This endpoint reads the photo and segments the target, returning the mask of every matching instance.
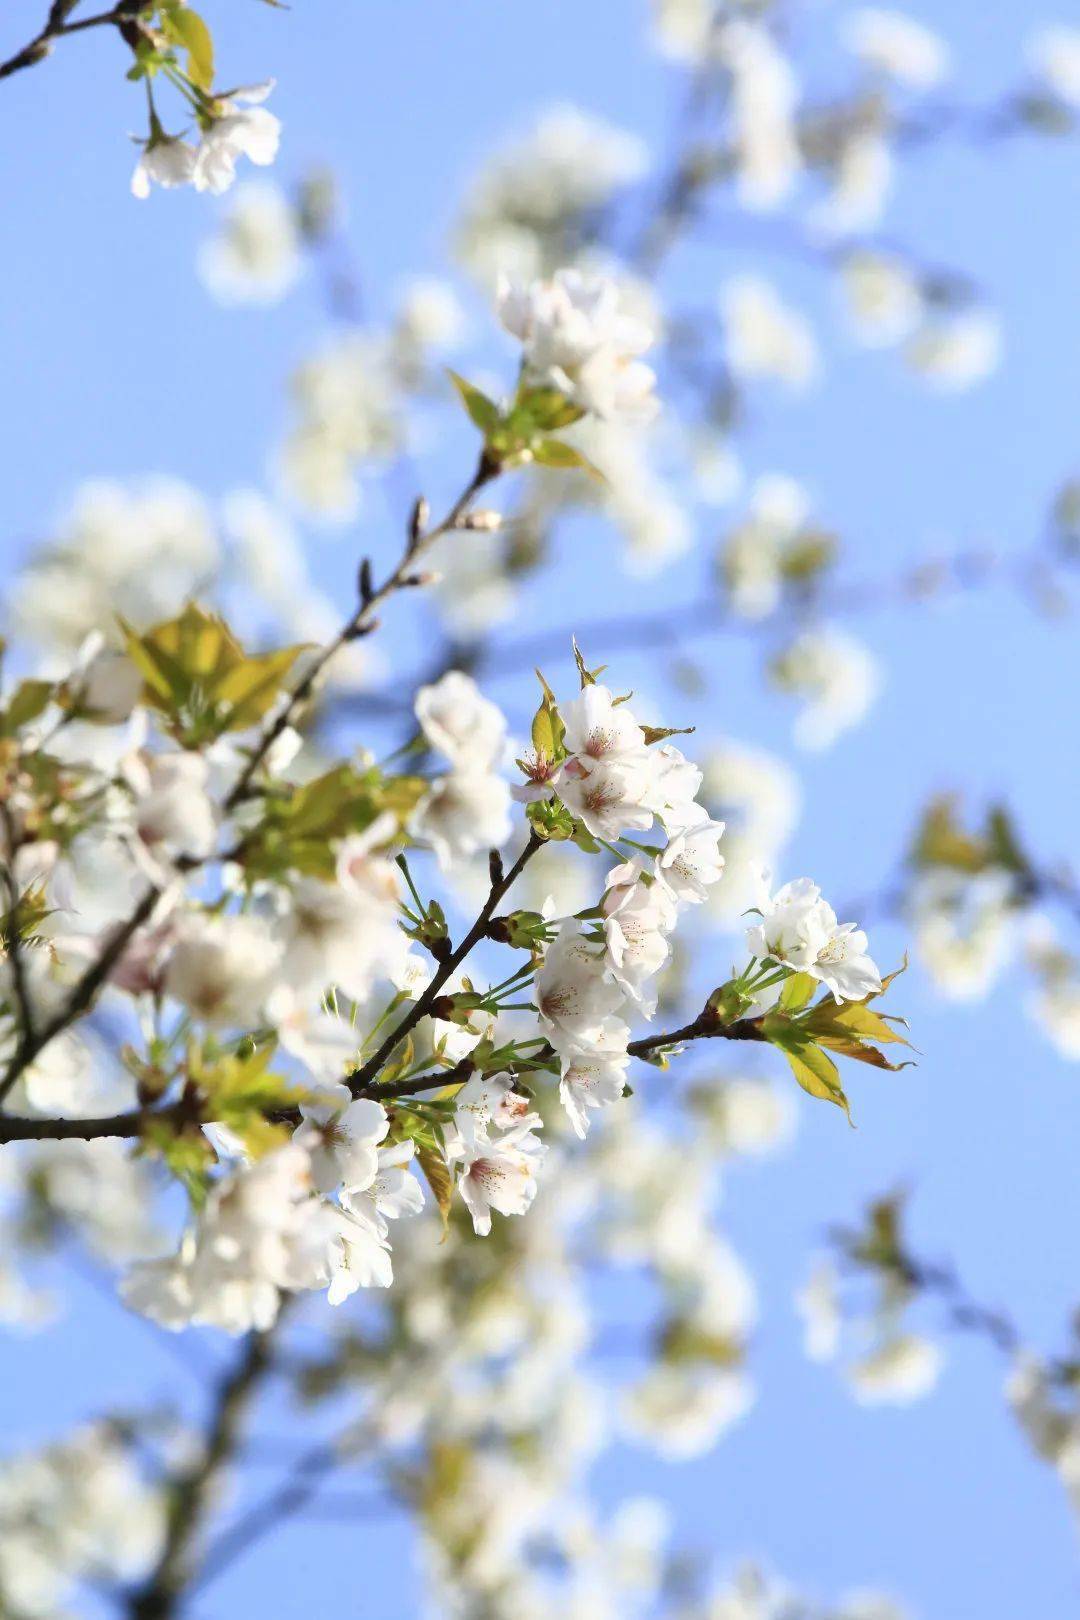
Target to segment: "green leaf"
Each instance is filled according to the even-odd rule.
[[[14,691],[0,719],[0,735],[11,735],[36,718],[47,708],[54,695],[55,688],[52,682],[38,679],[28,679],[20,682]]]
[[[799,1012],[808,1004],[818,988],[818,981],[808,974],[795,972],[783,982],[780,991],[778,1005],[784,1012]]]
[[[280,692],[284,681],[302,648],[299,643],[268,654],[247,657],[227,673],[214,689],[212,695],[216,704],[226,705],[226,711],[218,723],[220,731],[244,730],[263,717],[272,705]]]
[[[529,388],[519,392],[508,420],[509,426],[526,438],[531,438],[538,432],[547,432],[571,425],[584,418],[585,410],[556,389],[546,388]]]
[[[866,1002],[849,1002],[837,1004],[831,998],[819,1002],[802,1021],[803,1026],[820,1038],[827,1036],[902,1044],[910,1047],[911,1043],[894,1029],[888,1019],[868,1006]]]
[[[785,1015],[771,1012],[762,1020],[762,1028],[768,1040],[784,1052],[797,1082],[810,1096],[829,1101],[841,1108],[851,1124],[850,1109],[835,1065],[830,1057],[818,1047],[800,1025],[788,1019]]]
[[[486,440],[502,423],[502,417],[497,405],[480,390],[470,383],[456,372],[448,368],[448,374],[458,393],[472,422],[484,435]]]
[[[562,757],[565,729],[560,715],[552,700],[546,694],[532,719],[531,738],[536,755],[539,760],[554,761]]]
[[[580,470],[602,483],[606,483],[607,479],[600,469],[580,451],[567,443],[553,438],[545,438],[535,442],[530,447],[532,458],[539,465],[557,469]]]
[[[559,799],[553,798],[549,800],[540,800],[529,803],[526,808],[526,815],[532,827],[540,838],[552,841],[564,841],[574,837],[576,825],[573,817]]]
[[[247,655],[223,619],[192,603],[179,615],[140,634],[121,618],[127,653],[145,679],[143,701],[172,717],[182,736],[189,741],[201,741],[226,731],[245,728],[264,716],[281,689],[283,681],[302,648],[295,645],[263,655]]]
[[[204,1202],[208,1188],[208,1176],[214,1162],[214,1153],[210,1143],[199,1128],[190,1125],[180,1129],[166,1121],[150,1119],[143,1126],[142,1147],[144,1152],[160,1157],[170,1171],[184,1186],[193,1205],[197,1208]]]
[[[606,671],[607,666],[599,666],[593,670],[588,669],[575,638],[572,638],[572,644],[575,661],[583,690],[587,685],[596,684],[597,678]]]
[[[168,38],[187,50],[187,75],[201,90],[208,91],[212,88],[214,75],[214,49],[212,36],[206,23],[198,13],[183,4],[169,3],[161,7],[161,22]]]

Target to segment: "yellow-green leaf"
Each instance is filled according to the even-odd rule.
[[[303,647],[297,644],[263,655],[245,657],[219,680],[212,693],[215,703],[228,706],[226,714],[219,723],[221,730],[238,730],[247,728],[265,715],[280,692],[283,681]]]
[[[200,88],[208,92],[212,87],[214,76],[214,47],[211,33],[203,18],[188,6],[173,6],[163,16],[166,34],[187,50],[187,69],[189,77]]]
[[[532,458],[537,464],[551,468],[583,471],[593,478],[603,483],[607,482],[605,476],[595,464],[576,448],[562,441],[552,438],[546,438],[535,442],[531,447]]]
[[[500,426],[502,419],[498,406],[481,391],[454,371],[448,368],[448,374],[460,397],[471,420],[487,438]]]
[[[816,991],[819,982],[810,975],[803,973],[794,973],[781,984],[778,1006],[786,1012],[797,1012],[802,1010],[809,1002]]]
[[[436,1149],[425,1146],[419,1146],[416,1153],[417,1160],[434,1197],[441,1218],[444,1238],[448,1227],[453,1191],[453,1175],[443,1156]]]

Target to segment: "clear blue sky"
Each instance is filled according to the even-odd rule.
[[[1001,1401],[1001,1367],[981,1345],[955,1344],[937,1393],[912,1410],[860,1411],[830,1372],[802,1360],[789,1298],[820,1232],[884,1188],[910,1182],[916,1233],[929,1251],[954,1258],[978,1295],[1008,1304],[1036,1344],[1052,1349],[1080,1292],[1079,1070],[1057,1058],[1006,993],[972,1011],[940,1003],[913,973],[901,995],[923,1059],[897,1077],[861,1070],[852,1087],[859,1131],[801,1098],[798,1145],[781,1164],[732,1177],[725,1220],[760,1282],[764,1317],[752,1360],[761,1392],[756,1410],[706,1460],[668,1469],[641,1453],[620,1453],[599,1486],[604,1495],[659,1489],[676,1508],[680,1537],[726,1560],[756,1552],[791,1580],[826,1594],[869,1583],[894,1590],[922,1620],[1066,1620],[1078,1611],[1074,1533],[1061,1487],[1030,1454]],[[140,98],[123,80],[116,43],[93,34],[65,42],[52,61],[0,87],[0,136],[6,153],[0,341],[4,492],[0,558],[13,565],[85,476],[173,472],[212,494],[259,479],[285,418],[284,378],[325,324],[311,281],[273,312],[221,312],[193,275],[194,252],[216,205],[192,194],[130,199],[127,131],[141,128]],[[1020,552],[1037,534],[1049,493],[1080,464],[1078,145],[1024,140],[988,153],[950,144],[906,164],[888,229],[930,262],[975,270],[1005,319],[1005,362],[988,385],[959,398],[929,396],[890,359],[849,347],[825,287],[803,268],[717,239],[674,274],[699,305],[733,269],[763,267],[819,318],[828,360],[825,386],[798,403],[762,406],[742,447],[749,472],[784,470],[807,482],[821,518],[845,535],[858,574],[887,573],[934,550],[978,542]],[[284,178],[324,159],[343,175],[356,251],[376,313],[400,276],[437,267],[459,186],[491,143],[554,100],[570,100],[662,140],[676,85],[643,43],[644,0],[297,0],[289,12],[241,0],[207,0],[225,80],[277,74]],[[1077,855],[1076,631],[1040,621],[1001,589],[940,608],[875,614],[860,627],[886,667],[887,686],[867,725],[824,756],[797,760],[807,804],[787,873],[810,872],[836,899],[875,890],[896,860],[918,806],[935,787],[1007,795],[1030,842],[1046,858]],[[0,1431],[13,1442],[59,1430],[94,1407],[158,1392],[182,1376],[116,1308],[80,1288],[79,1339],[61,1333],[0,1350]],[[265,1613],[286,1620],[322,1607],[405,1620],[417,1603],[399,1568],[405,1532],[393,1523],[370,1531],[296,1526],[210,1593],[198,1614]],[[965,97],[988,98],[1011,82],[1027,22],[1024,8],[1001,0],[923,0],[916,10],[953,44]],[[711,696],[688,715],[704,737],[721,731],[789,753],[786,710],[762,693],[751,643],[713,644]],[[596,612],[642,600],[641,587],[612,573],[614,547],[600,536],[594,556],[575,559],[577,596]],[[2,45],[20,44],[39,22],[45,0],[20,0],[3,8]],[[348,587],[353,555],[346,540],[321,547],[326,581]],[[660,685],[645,660],[620,660],[620,685]],[[697,573],[691,561],[657,589],[682,601]],[[875,941],[880,960],[897,959],[904,943],[894,928]],[[813,28],[832,29],[841,6],[807,6]],[[496,694],[521,717],[527,689],[506,681]],[[455,469],[435,459],[431,489],[448,488]],[[364,537],[385,554],[396,538],[389,530]],[[562,610],[529,603],[539,625]]]

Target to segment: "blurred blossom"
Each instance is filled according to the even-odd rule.
[[[909,88],[916,90],[934,89],[945,77],[949,68],[949,52],[938,36],[905,14],[890,10],[869,8],[857,12],[848,20],[845,30],[845,40],[849,47],[867,66]]]
[[[741,17],[725,21],[716,36],[717,54],[731,74],[731,108],[739,200],[748,208],[766,210],[776,206],[788,196],[799,174],[802,161],[795,125],[799,87],[792,67],[765,26]]]
[[[1061,945],[1047,919],[1036,917],[1031,920],[1027,930],[1026,955],[1037,981],[1037,987],[1028,1000],[1029,1011],[1061,1056],[1072,1061],[1080,1060],[1080,960]]]
[[[810,506],[806,492],[795,480],[779,473],[758,478],[750,489],[746,517],[726,536],[721,553],[721,565],[732,609],[743,618],[756,619],[767,617],[779,605],[784,576],[782,566],[785,550],[804,530]]]
[[[745,275],[729,281],[720,295],[720,310],[724,328],[726,357],[731,370],[739,377],[751,380],[768,379],[780,381],[793,390],[803,389],[812,382],[818,369],[818,352],[813,330],[803,316],[784,303],[770,283],[759,276]]]
[[[656,43],[661,53],[676,61],[691,63],[702,62],[715,52],[718,44],[720,8],[715,0],[652,0],[653,32]]]
[[[753,1385],[742,1371],[696,1365],[685,1367],[661,1364],[628,1392],[623,1403],[623,1421],[630,1435],[649,1444],[665,1460],[679,1461],[706,1455],[728,1429],[745,1415],[755,1401]]]
[[[467,321],[461,302],[448,282],[433,276],[411,278],[402,290],[397,316],[397,328],[402,341],[421,350],[449,351],[459,346],[466,334]]]
[[[933,869],[918,877],[909,901],[914,948],[937,990],[949,999],[963,1001],[980,1000],[993,987],[1012,951],[1011,898],[1014,885],[1011,873],[992,868],[976,875]]]
[[[123,484],[103,479],[82,484],[56,534],[35,550],[26,569],[16,577],[11,590],[10,611],[22,634],[46,648],[73,652],[90,632],[98,629],[114,642],[118,636],[118,613],[142,628],[175,612],[177,603],[197,593],[214,574],[220,561],[220,549],[207,506],[194,489],[178,480],[159,477]]]
[[[887,201],[893,175],[893,155],[885,133],[873,128],[859,128],[843,139],[833,167],[832,184],[829,193],[811,212],[811,221],[825,231],[839,235],[852,234],[869,230],[879,223]]]
[[[281,472],[289,492],[316,516],[342,523],[354,516],[361,503],[359,476],[365,470],[383,468],[402,447],[404,430],[400,414],[400,389],[391,344],[382,335],[356,329],[331,339],[293,374],[292,391],[299,418],[280,452]]]
[[[932,1341],[913,1333],[898,1333],[849,1366],[846,1372],[857,1401],[865,1405],[890,1404],[907,1404],[923,1398],[936,1386],[942,1366],[941,1350]]]
[[[1080,108],[1080,28],[1061,25],[1040,29],[1028,41],[1027,54],[1032,70],[1054,95],[1071,106]]]
[[[721,1152],[737,1156],[763,1156],[779,1151],[791,1142],[796,1129],[796,1113],[791,1096],[770,1083],[756,1079],[725,1076],[715,1081],[709,1080],[697,1086],[692,1099],[696,1113]]]
[[[803,1345],[807,1357],[814,1361],[828,1361],[835,1357],[839,1349],[842,1323],[839,1295],[839,1280],[831,1260],[822,1257],[815,1262],[806,1281],[795,1297],[796,1308],[803,1324]]]
[[[795,775],[782,760],[764,751],[729,741],[714,749],[704,760],[706,798],[715,814],[727,823],[724,838],[725,868],[720,881],[714,885],[707,903],[710,916],[721,926],[739,927],[746,909],[758,901],[761,868],[774,869],[796,825],[801,808],[801,792]]]
[[[14,1616],[51,1616],[63,1613],[80,1582],[130,1581],[147,1572],[159,1549],[166,1524],[162,1494],[143,1483],[121,1443],[103,1426],[82,1428],[63,1443],[7,1459],[0,1491],[0,1607]]]
[[[998,319],[987,311],[973,310],[954,315],[934,318],[911,338],[904,350],[909,367],[930,383],[943,391],[961,391],[982,381],[997,368],[1001,353],[1001,333]]]
[[[553,271],[572,259],[573,236],[583,216],[605,204],[614,194],[644,177],[649,162],[643,141],[572,106],[562,104],[545,113],[526,137],[505,146],[478,176],[466,198],[455,244],[463,264],[485,284],[493,286],[500,275],[524,281]]]
[[[841,735],[862,721],[876,698],[880,685],[879,667],[867,648],[850,635],[830,627],[804,631],[770,664],[770,673],[776,685],[802,699],[803,707],[794,724],[794,740],[805,749],[818,750],[831,746]]]
[[[280,300],[296,282],[301,270],[300,234],[295,209],[283,190],[271,181],[250,181],[236,187],[217,233],[202,244],[197,259],[200,277],[211,294],[222,304],[272,305]]]
[[[841,285],[852,325],[860,341],[870,346],[886,346],[900,342],[916,328],[923,316],[924,304],[918,281],[906,264],[897,257],[882,253],[860,250],[846,257],[840,268]]]

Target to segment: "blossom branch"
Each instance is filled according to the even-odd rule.
[[[277,739],[291,726],[318,690],[330,662],[344,646],[373,632],[378,627],[377,608],[396,592],[424,582],[414,572],[415,563],[438,539],[461,526],[478,491],[497,477],[501,467],[484,452],[471,479],[440,522],[426,529],[421,526],[426,504],[418,501],[414,508],[406,545],[400,561],[379,586],[372,584],[369,560],[363,562],[359,572],[360,599],[356,610],[331,642],[322,650],[283,707],[264,730],[224,804],[227,811],[234,809],[248,794],[252,779]]]
[[[448,953],[440,963],[428,986],[375,1052],[348,1081],[354,1096],[389,1096],[395,1094],[389,1085],[384,1091],[373,1084],[393,1053],[422,1019],[430,1014],[443,988],[460,965],[485,936],[497,906],[544,842],[532,829],[528,841],[510,869],[504,872],[498,851],[492,851],[490,858],[491,884],[488,895],[474,923],[457,947]],[[446,1083],[445,1074],[440,1083]]]
[[[104,26],[124,27],[131,24],[141,11],[147,9],[146,0],[122,0],[111,10],[73,21],[68,21],[81,0],[53,0],[44,26],[35,38],[0,65],[0,78],[4,78],[34,65],[49,56],[57,39],[69,35]]]
[[[372,581],[369,561],[365,560],[359,571],[359,605],[329,644],[324,647],[281,709],[263,729],[240,774],[223,803],[224,812],[231,812],[248,796],[254,776],[276,742],[316,694],[328,665],[341,647],[374,631],[378,625],[376,609],[395,592],[424,582],[413,570],[417,559],[438,539],[461,526],[477,493],[500,474],[500,465],[485,452],[481,456],[473,476],[442,519],[431,528],[423,528],[424,502],[416,502],[403,555],[384,581],[376,586]],[[138,929],[149,919],[162,894],[163,885],[151,884],[129,916],[109,937],[97,959],[84,971],[64,1005],[38,1029],[24,1015],[19,1040],[0,1085],[1,1104],[25,1071],[51,1041],[77,1021],[89,1008]],[[206,860],[186,856],[176,864],[186,873],[206,864]],[[109,1135],[139,1134],[135,1131],[113,1129],[94,1133]],[[16,1138],[0,1134],[0,1141]]]

